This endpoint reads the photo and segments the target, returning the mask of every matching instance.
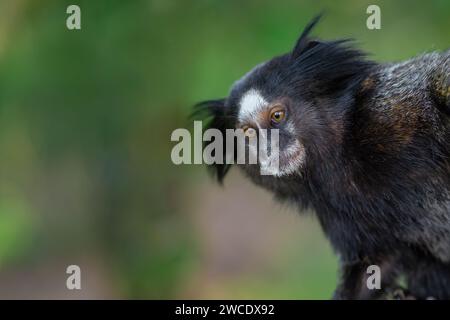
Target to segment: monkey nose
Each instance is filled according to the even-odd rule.
[[[253,128],[249,128],[245,131],[245,135],[250,138],[252,138],[256,136],[256,130]]]

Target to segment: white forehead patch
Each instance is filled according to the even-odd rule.
[[[239,113],[238,117],[240,121],[250,118],[260,111],[269,104],[260,93],[257,89],[251,89],[245,93],[241,99],[239,104],[240,106]]]

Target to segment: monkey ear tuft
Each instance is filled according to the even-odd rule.
[[[322,17],[323,13],[321,13],[313,18],[308,24],[305,28],[297,41],[295,46],[293,50],[292,51],[292,56],[294,59],[299,57],[300,55],[309,50],[321,42],[319,40],[315,40],[310,38],[309,35],[312,30]]]
[[[194,110],[190,118],[196,120],[200,120],[207,124],[204,127],[205,131],[210,128],[218,129],[222,134],[225,138],[227,128],[231,128],[230,117],[226,114],[225,99],[218,99],[214,100],[209,100],[197,103],[194,107]],[[225,163],[226,155],[226,150],[223,150],[223,155],[224,163],[220,164],[216,163],[209,166],[213,174],[217,179],[221,185],[225,176],[231,167],[231,165]],[[211,142],[204,142],[204,148],[206,145]]]

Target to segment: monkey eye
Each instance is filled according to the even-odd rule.
[[[245,135],[250,138],[252,138],[256,136],[256,131],[255,129],[251,127],[246,125],[247,126],[243,126],[242,129],[243,130]]]
[[[284,107],[280,105],[276,105],[278,106],[273,107],[270,112],[270,119],[271,123],[276,125],[277,124],[281,123],[285,118],[286,117],[286,113]]]

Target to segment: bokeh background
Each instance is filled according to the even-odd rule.
[[[192,105],[200,100],[225,96],[231,84],[257,63],[290,50],[302,28],[312,16],[325,9],[326,15],[314,33],[324,38],[352,37],[378,61],[400,60],[428,51],[449,48],[450,2],[446,0],[428,1],[298,1],[146,0],[142,1],[102,0],[89,1],[33,0],[0,0],[0,298],[190,298],[325,299],[330,297],[336,282],[336,259],[312,214],[302,214],[274,202],[271,195],[253,186],[234,169],[223,187],[215,185],[202,166],[174,166],[170,159],[170,134],[177,127],[193,128],[187,119]],[[79,4],[82,14],[82,30],[69,32],[66,27],[66,9],[69,4]],[[78,264],[82,272],[82,291],[66,290],[66,266]],[[369,31],[366,27],[366,8],[370,3],[381,6],[382,30]]]

